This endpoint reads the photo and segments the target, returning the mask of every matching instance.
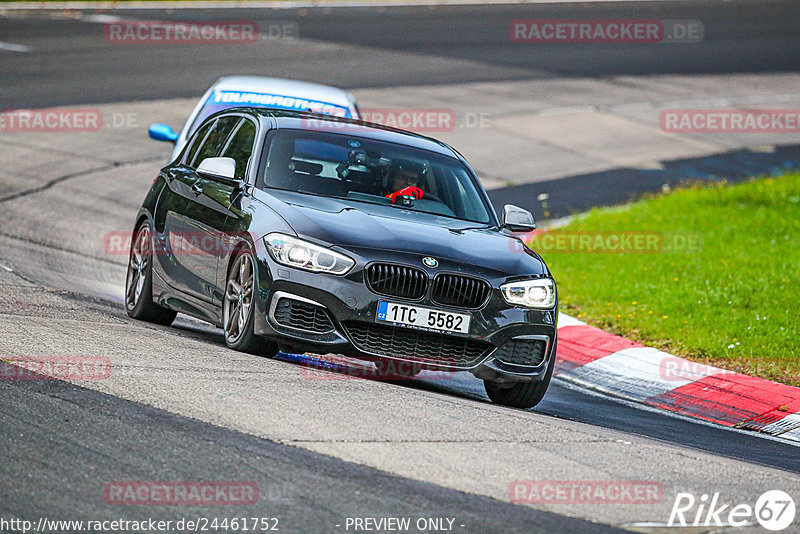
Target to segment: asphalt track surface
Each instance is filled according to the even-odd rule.
[[[797,71],[800,61],[800,12],[792,0],[762,2],[713,0],[706,2],[642,2],[432,7],[281,10],[193,10],[167,11],[127,10],[116,13],[123,17],[150,20],[255,20],[262,26],[281,21],[296,22],[300,39],[291,45],[271,40],[257,45],[238,44],[205,46],[179,45],[108,45],[103,38],[103,24],[56,13],[44,13],[28,18],[0,18],[1,41],[34,47],[32,53],[0,55],[3,75],[0,91],[1,108],[29,107],[191,97],[200,94],[218,77],[232,72],[298,78],[350,88],[448,84],[479,81],[592,76],[763,72]],[[703,21],[704,41],[690,44],[586,44],[579,46],[514,44],[509,41],[508,24],[515,19],[671,19]],[[321,52],[306,40],[349,46],[346,50],[335,48]]]
[[[139,12],[136,18],[297,20],[302,39],[289,48],[206,47],[200,54],[190,47],[159,48],[103,46],[101,24],[39,14],[22,18],[0,18],[0,40],[34,47],[30,54],[0,53],[0,108],[111,102],[197,96],[217,77],[232,71],[301,78],[348,87],[375,87],[619,74],[764,72],[795,71],[800,67],[800,12],[794,3],[709,2],[701,4],[679,3],[408,8],[288,11]],[[338,531],[332,526],[349,516],[457,516],[467,532],[613,532],[614,528],[394,475],[353,462],[278,443],[93,390],[57,381],[0,383],[0,446],[4,452],[0,512],[2,516],[64,518],[107,514],[107,507],[97,499],[98,480],[171,478],[177,480],[234,478],[243,473],[260,483],[263,505],[259,515],[279,515],[292,532]],[[778,441],[677,418],[555,383],[534,413],[567,424],[590,425],[683,449],[688,457],[702,452],[800,474],[798,448]],[[704,20],[705,40],[700,45],[620,46],[552,47],[537,48],[537,55],[507,42],[507,23],[515,18],[663,18]],[[407,393],[486,401],[475,381],[448,383],[417,381],[398,385]],[[98,315],[124,322],[119,304],[70,293],[65,296],[76,308],[92,308]],[[583,196],[575,184],[574,203],[556,208],[558,214],[620,199]],[[222,340],[213,330],[182,322],[177,326],[214,349]],[[352,45],[346,58],[333,49],[328,58],[305,46],[303,39]],[[58,252],[32,246],[28,254],[10,257],[15,267]],[[194,508],[194,515],[233,515],[237,510]],[[397,51],[413,53],[408,62],[386,63]],[[128,518],[152,516],[148,509],[127,508]],[[57,283],[19,270],[30,281],[57,287]],[[470,70],[436,58],[469,60]],[[159,509],[159,519],[182,516],[186,513]],[[16,229],[3,224],[1,234],[13,235]],[[546,187],[569,186],[569,179]]]
[[[442,517],[459,518],[454,530],[470,532],[622,532],[618,529],[426,484],[217,427],[59,381],[20,381],[10,386],[8,382],[0,383],[2,438],[4,454],[2,516],[59,518],[102,517],[108,506],[98,498],[104,485],[81,480],[129,480],[134,473],[138,480],[163,480],[167,473],[176,480],[244,480],[255,482],[259,488],[259,504],[246,510],[247,517],[279,518],[278,528],[291,532],[332,532],[348,517],[375,516]],[[156,513],[146,507],[131,507],[124,512],[127,520],[145,520],[151,517],[176,521],[188,516],[185,510],[163,507]],[[192,507],[190,517],[242,517],[236,506]],[[51,466],[50,472],[31,473],[33,466]]]

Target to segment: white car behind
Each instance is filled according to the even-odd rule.
[[[195,107],[179,134],[175,133],[170,126],[163,124],[151,124],[149,130],[149,135],[153,140],[173,142],[175,146],[170,161],[177,157],[188,139],[205,118],[214,113],[228,108],[242,106],[263,107],[301,111],[309,111],[348,118],[360,118],[358,107],[353,95],[346,91],[335,87],[308,82],[257,76],[227,76],[219,79],[208,89]]]

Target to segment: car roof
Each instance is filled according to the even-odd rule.
[[[345,123],[349,125],[346,130],[333,127],[329,130],[319,128],[320,133],[345,133],[355,136],[404,145],[441,154],[466,162],[460,154],[447,144],[432,138],[386,126],[354,119],[349,119],[327,115],[266,108],[232,108],[224,111],[229,113],[234,111],[256,115],[273,120],[277,129],[289,129],[312,130],[309,126],[309,121],[314,121],[336,123]]]
[[[298,98],[321,100],[347,107],[352,107],[354,100],[353,96],[345,90],[331,86],[309,82],[259,76],[227,76],[220,78],[212,88],[221,90],[254,92],[259,93],[281,94]]]

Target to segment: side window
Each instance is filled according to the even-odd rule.
[[[216,157],[219,153],[225,141],[235,125],[239,121],[239,117],[233,116],[223,117],[217,120],[213,128],[192,160],[186,162],[192,167],[196,167],[205,159],[211,157]]]
[[[188,165],[191,163],[197,151],[202,144],[204,139],[214,123],[214,120],[205,125],[193,135],[192,139],[188,142],[189,149],[186,157],[184,161]]]
[[[234,159],[236,163],[236,179],[245,180],[245,173],[247,169],[248,161],[251,156],[255,140],[256,130],[255,124],[244,118],[229,142],[222,155]]]

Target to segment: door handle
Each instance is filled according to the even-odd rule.
[[[195,195],[200,195],[202,192],[202,188],[198,183],[194,183],[191,188]]]

